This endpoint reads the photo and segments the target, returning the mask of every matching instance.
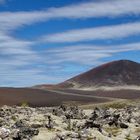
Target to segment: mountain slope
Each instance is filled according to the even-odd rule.
[[[126,60],[118,60],[120,61],[115,61],[108,63],[102,65],[93,69],[89,70],[89,71],[79,75],[64,82],[57,85],[57,86],[65,88],[86,88],[91,87],[112,86],[125,86],[127,85],[140,86],[140,64],[132,61]]]

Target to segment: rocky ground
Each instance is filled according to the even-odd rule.
[[[140,105],[134,106],[127,106],[123,108],[105,107],[96,107],[92,109],[85,109],[83,110],[75,106],[66,106],[62,105],[58,107],[51,107],[53,108],[47,107],[37,108],[13,106],[14,107],[4,106],[0,108],[0,140],[58,140],[140,140]]]

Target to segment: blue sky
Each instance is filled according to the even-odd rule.
[[[0,73],[0,86],[8,86],[19,87],[30,86],[40,84],[44,84],[59,83],[76,75],[106,62],[121,59],[127,59],[140,62],[140,0],[0,0]]]

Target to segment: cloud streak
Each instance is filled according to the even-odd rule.
[[[140,49],[140,43],[132,43],[130,44],[120,45],[106,46],[102,45],[104,46],[87,45],[71,46],[59,48],[51,48],[45,52],[44,56],[46,56],[45,59],[47,63],[51,62],[51,64],[56,65],[61,65],[61,63],[73,63],[77,64],[93,66],[93,64],[98,64],[95,62],[100,62],[102,58],[105,58],[110,57],[116,54],[121,52],[134,51],[139,51]]]
[[[113,0],[108,0],[104,1],[94,2],[95,1],[84,3],[80,3],[76,5],[69,5],[64,7],[54,8],[50,8],[46,10],[34,11],[29,11],[9,12],[1,12],[0,15],[0,29],[7,30],[15,29],[22,26],[33,24],[38,22],[47,21],[47,20],[64,18],[69,19],[83,19],[87,18],[104,17],[113,17],[127,15],[140,15],[140,1],[138,0]]]
[[[45,36],[44,36],[40,39],[45,42],[50,42],[54,43],[58,42],[59,43],[68,42],[72,42],[89,41],[93,40],[108,39],[118,39],[128,37],[134,35],[140,34],[140,22],[135,22],[137,23],[131,23],[115,25],[92,28],[89,28],[73,30],[68,31]]]
[[[53,8],[48,10],[48,14],[49,12],[51,16],[52,14],[52,18],[85,18],[102,17],[113,17],[127,15],[133,15],[140,14],[140,10],[139,5],[140,7],[140,1],[138,0],[114,0],[103,0],[105,1],[100,1],[96,2],[92,1],[92,2],[83,3],[75,5],[72,5],[60,8]]]
[[[122,38],[138,34],[140,33],[140,23],[131,23],[118,25],[106,26],[95,28],[89,28],[73,30],[55,34],[44,36],[38,41],[30,41],[16,38],[11,36],[17,29],[22,27],[27,26],[40,22],[46,22],[50,20],[65,19],[80,19],[97,18],[106,17],[110,18],[115,17],[119,17],[129,15],[140,15],[140,0],[107,0],[105,1],[100,1],[96,2],[94,1],[82,3],[75,5],[70,5],[63,7],[55,8],[55,7],[44,10],[24,11],[11,12],[11,11],[4,12],[0,12],[0,67],[1,85],[13,86],[15,85],[20,86],[31,85],[41,83],[51,82],[54,83],[62,81],[68,77],[73,75],[80,71],[79,66],[83,67],[85,66],[90,67],[102,63],[102,59],[105,58],[110,57],[117,53],[136,50],[140,50],[140,43],[127,45],[111,46],[110,47],[106,46],[82,45],[78,45],[63,47],[46,49],[46,50],[41,52],[38,48],[33,48],[33,45],[37,46],[39,42],[43,43],[48,42],[54,43],[90,41],[90,40]],[[69,66],[70,63],[72,68],[74,64],[76,65],[75,69],[72,71],[65,67],[65,65]],[[1,5],[5,0],[0,0]]]
[[[15,86],[13,85],[21,86],[25,85],[26,82],[29,77],[37,80],[38,79],[39,81],[39,74],[41,70],[37,70],[37,68],[34,68],[34,65],[38,63],[40,60],[40,58],[37,52],[30,47],[33,46],[35,42],[18,39],[12,37],[6,34],[5,33],[5,32],[0,31],[0,71],[0,75],[1,79],[0,84],[2,86]],[[40,74],[40,79],[43,78],[42,74],[41,76]],[[28,82],[29,85],[29,83],[31,84],[33,82]],[[33,77],[38,76],[35,78]]]
[[[7,0],[0,0],[0,4],[4,4],[6,1]]]

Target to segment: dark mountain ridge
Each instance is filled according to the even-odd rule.
[[[92,69],[84,73],[77,76],[57,85],[57,86],[66,88],[79,87],[88,87],[111,86],[116,86],[133,85],[140,86],[140,65],[139,63],[128,60],[120,60],[116,61],[113,61],[102,65]]]

